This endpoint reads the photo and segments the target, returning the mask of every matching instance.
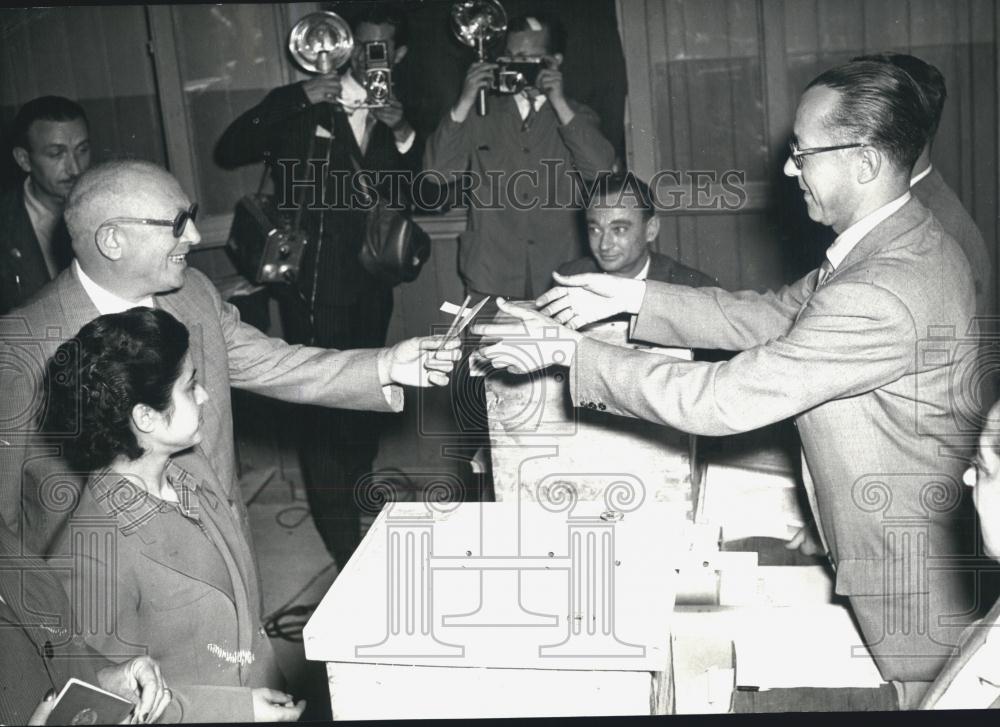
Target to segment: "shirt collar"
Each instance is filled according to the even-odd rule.
[[[529,100],[525,92],[522,91],[514,95],[514,100],[522,119],[527,115],[529,107]],[[533,98],[535,111],[538,112],[547,100],[546,94],[540,93]]]
[[[88,485],[97,502],[105,508],[108,513],[117,519],[120,532],[124,535],[130,535],[151,521],[156,515],[176,507],[184,516],[196,521],[201,521],[197,499],[197,479],[172,460],[166,467],[166,475],[178,498],[176,504],[166,501],[149,493],[126,478],[106,470],[94,476]]]
[[[58,219],[59,214],[51,210],[35,195],[30,175],[24,179],[24,195],[26,207],[33,216],[46,220],[50,220],[53,226]]]
[[[926,177],[933,169],[933,165],[929,164],[924,170],[915,176],[911,178],[910,183],[910,187],[912,187]]]
[[[643,281],[647,279],[648,277],[651,265],[651,256],[647,256],[646,262],[641,270],[632,279]]]
[[[367,109],[359,108],[367,99],[367,91],[354,77],[349,70],[340,77],[341,83],[341,94],[338,100],[344,108],[346,113],[352,114],[358,111],[363,111],[367,114]]]
[[[138,306],[154,307],[154,301],[152,295],[138,301],[129,301],[105,289],[90,278],[83,270],[75,258],[72,264],[74,271],[84,290],[100,314],[120,313]]]
[[[870,213],[840,234],[826,252],[826,256],[835,270],[863,238],[880,223],[904,206],[911,199],[911,193],[908,191],[900,197]]]

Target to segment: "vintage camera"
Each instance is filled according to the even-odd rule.
[[[369,41],[364,44],[363,50],[364,72],[364,86],[367,91],[366,105],[371,108],[379,108],[387,106],[392,96],[391,65],[388,47],[384,41]]]
[[[539,74],[546,66],[546,60],[540,57],[534,58],[521,58],[515,59],[508,57],[499,57],[497,61],[498,66],[495,70],[492,88],[499,94],[515,94],[529,87],[534,87]]]

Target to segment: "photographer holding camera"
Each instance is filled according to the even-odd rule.
[[[470,66],[457,102],[428,141],[423,166],[458,180],[468,171],[458,188],[470,193],[467,230],[461,235],[459,269],[468,292],[529,299],[550,287],[552,272],[563,262],[582,256],[586,248],[578,217],[577,175],[588,181],[614,166],[613,146],[600,134],[598,117],[591,109],[565,97],[561,70],[565,35],[556,18],[538,14],[513,18],[508,25],[504,55],[496,63],[476,62]],[[496,90],[485,117],[473,111],[480,88]]]
[[[234,121],[219,140],[215,158],[225,169],[264,160],[269,164],[280,208],[298,207],[302,229],[309,240],[296,287],[277,291],[286,339],[339,350],[383,347],[393,307],[392,285],[368,273],[358,259],[364,238],[367,210],[358,185],[362,175],[375,182],[378,195],[394,204],[405,202],[392,196],[409,195],[406,179],[420,169],[421,144],[391,86],[392,69],[407,53],[406,17],[390,5],[368,5],[350,19],[354,45],[347,72],[334,72],[272,90],[261,102]],[[369,413],[310,407],[302,418],[300,452],[311,510],[323,542],[342,568],[360,540],[360,516],[352,493],[356,482],[369,472],[378,448],[379,420]]]

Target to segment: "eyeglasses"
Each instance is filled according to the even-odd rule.
[[[867,146],[865,143],[857,143],[801,149],[797,149],[795,142],[790,141],[789,146],[790,156],[796,168],[801,170],[803,167],[802,157],[810,155],[823,153],[833,151]]]
[[[180,238],[184,231],[188,220],[195,221],[198,210],[198,202],[193,202],[187,210],[183,210],[177,214],[173,220],[121,217],[111,218],[101,223],[98,230],[108,225],[121,224],[134,224],[160,226],[168,226],[172,228],[172,234],[174,238]]]

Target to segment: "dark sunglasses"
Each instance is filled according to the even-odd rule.
[[[182,235],[189,219],[195,222],[198,210],[198,203],[194,201],[187,210],[183,210],[178,213],[173,220],[120,217],[112,218],[102,222],[98,229],[108,225],[127,224],[135,224],[159,226],[168,226],[172,228],[172,236],[179,239]]]

